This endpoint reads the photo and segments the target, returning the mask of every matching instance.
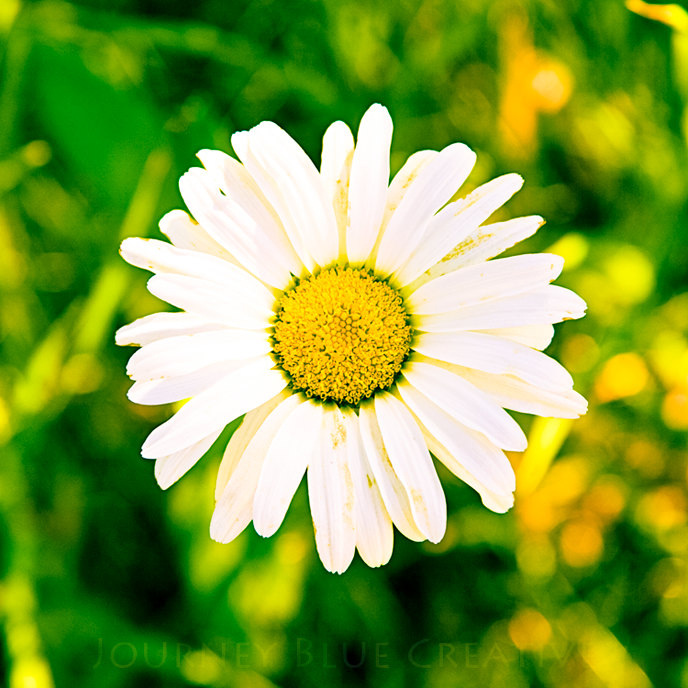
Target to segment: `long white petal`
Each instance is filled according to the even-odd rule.
[[[465,198],[454,202],[442,209],[431,221],[420,245],[410,256],[407,262],[399,271],[398,277],[400,284],[408,284],[436,264],[447,259],[447,254],[453,255],[455,247],[465,241],[470,234],[496,210],[521,188],[523,180],[518,174],[507,174],[480,186]],[[442,270],[443,275],[448,270]]]
[[[528,216],[516,218],[501,222],[482,225],[471,232],[436,264],[429,269],[429,276],[435,277],[462,267],[484,262],[500,254],[517,243],[533,235],[546,221],[540,216]]]
[[[319,265],[326,265],[338,257],[338,233],[333,207],[328,201],[326,192],[318,171],[301,147],[283,130],[272,122],[263,122],[249,131],[246,139],[236,134],[231,138],[235,149],[254,179],[277,212],[297,253],[308,268],[312,268],[310,257]]]
[[[373,405],[365,404],[360,407],[359,420],[359,426],[365,454],[378,486],[385,506],[393,522],[401,533],[409,539],[416,541],[424,541],[426,537],[415,522],[409,499],[406,490],[395,472],[384,444]]]
[[[566,418],[576,418],[585,413],[587,409],[587,401],[578,393],[573,390],[566,388],[556,391],[546,390],[509,375],[498,375],[456,366],[452,368],[501,406],[515,411],[547,417]]]
[[[354,494],[354,510],[356,530],[356,546],[363,561],[371,567],[381,566],[390,560],[393,548],[393,529],[391,519],[384,505],[376,479],[367,459],[361,436],[358,416],[350,409],[343,409],[347,426],[348,447],[348,461],[352,478]]]
[[[162,233],[167,236],[177,248],[191,250],[209,254],[221,258],[234,264],[238,264],[233,255],[225,248],[213,239],[201,225],[191,219],[187,213],[178,209],[166,213],[159,222],[159,227]]]
[[[397,385],[400,396],[422,424],[423,428],[448,450],[453,459],[447,462],[447,456],[438,456],[454,473],[472,487],[482,494],[484,490],[503,495],[510,495],[516,486],[513,469],[503,452],[483,435],[465,426],[405,381],[401,380]]]
[[[218,429],[223,427],[239,416],[266,402],[283,390],[288,382],[281,372],[272,369],[274,364],[270,358],[266,356],[255,360],[228,374],[214,385],[197,395],[184,405],[175,415],[152,431],[144,443],[141,454],[145,457],[155,457],[169,454],[191,445]]]
[[[294,274],[299,274],[303,267],[296,254],[276,211],[271,205],[245,167],[235,159],[221,151],[204,149],[198,152],[198,157],[225,195],[229,198],[254,220],[259,228],[261,234],[284,258],[293,269]]]
[[[189,249],[179,248],[167,242],[154,239],[131,237],[123,240],[120,249],[121,256],[130,264],[156,273],[181,275],[201,278],[218,284],[229,285],[238,280],[246,281],[251,280],[259,287],[268,292],[258,281],[241,268],[215,255]]]
[[[425,430],[423,434],[425,438],[428,448],[435,457],[441,462],[456,476],[478,492],[485,507],[497,513],[505,513],[513,507],[514,497],[513,491],[501,493],[493,492],[476,480],[467,471],[463,463],[432,435]],[[476,432],[476,437],[483,442],[490,442]],[[465,460],[465,454],[456,454]]]
[[[312,460],[308,466],[307,479],[309,499],[314,528],[317,551],[324,566],[329,572],[342,573],[349,567],[355,553],[356,535],[354,517],[354,497],[352,477],[348,461],[348,444],[356,439],[349,436],[344,416],[337,406],[322,413],[323,422],[318,444]]]
[[[119,328],[115,334],[115,341],[117,345],[128,345],[143,346],[152,342],[169,337],[194,334],[221,329],[221,325],[190,313],[178,312],[161,312],[142,317],[129,324]]]
[[[385,228],[394,214],[409,189],[424,169],[439,155],[439,151],[429,150],[422,150],[414,153],[409,156],[403,165],[394,176],[389,186],[387,194],[385,209],[382,225],[383,229]]]
[[[462,377],[440,367],[422,362],[409,362],[404,367],[402,373],[411,385],[458,421],[483,434],[500,448],[519,452],[527,447],[527,440],[523,432],[514,419],[479,389]]]
[[[488,334],[473,332],[440,332],[438,333],[421,333],[414,342],[412,348],[425,356],[492,373],[513,375],[544,389],[559,389],[573,386],[573,380],[567,370],[556,361],[542,353],[521,344]]]
[[[301,265],[283,231],[274,221],[268,212],[263,212],[257,217],[247,211],[232,198],[221,193],[216,181],[206,169],[192,168],[182,176],[178,185],[186,204],[196,218],[219,243],[227,248],[248,271],[273,287],[284,288],[290,281],[292,273],[299,273]]]
[[[288,417],[301,402],[299,395],[289,395],[273,408],[244,446],[234,448],[241,452],[237,458],[237,463],[226,483],[222,487],[219,495],[216,495],[217,503],[211,520],[210,529],[211,538],[219,542],[228,543],[241,533],[252,519],[254,498],[266,455],[276,435]]]
[[[143,380],[135,382],[128,390],[127,395],[132,402],[143,405],[155,405],[171,403],[187,399],[193,397],[214,385],[218,380],[235,371],[245,363],[244,361],[225,361],[206,366],[183,375],[152,380]]]
[[[331,201],[334,210],[337,223],[339,240],[339,255],[343,257],[346,253],[346,235],[348,220],[348,214],[350,175],[354,149],[354,141],[353,136],[349,128],[345,123],[339,121],[333,123],[326,131],[323,138],[320,173],[327,196]]]
[[[504,258],[461,269],[429,281],[412,293],[407,299],[407,306],[412,314],[421,314],[442,313],[506,297],[544,287],[558,276],[563,268],[564,259],[556,254],[527,254]]]
[[[295,492],[318,445],[322,428],[322,406],[307,399],[301,403],[284,421],[276,433],[267,453],[258,483],[253,506],[253,519],[256,532],[264,537],[268,537],[275,533],[281,524]]]
[[[271,348],[267,332],[231,329],[223,329],[215,331],[171,337],[148,344],[134,353],[127,364],[127,374],[134,380],[150,380],[158,378],[183,375],[211,364],[225,361],[247,359],[269,353]]]
[[[155,465],[154,474],[159,485],[163,490],[168,488],[191,469],[197,462],[208,450],[212,446],[222,430],[218,430],[190,446],[172,454],[157,458]]]
[[[439,542],[446,531],[446,500],[438,477],[419,427],[406,407],[391,394],[384,392],[375,396],[375,413],[378,421],[384,444],[395,472],[406,489],[410,502],[415,522],[423,534],[432,542]]]
[[[500,328],[486,329],[482,331],[488,334],[508,339],[542,351],[548,347],[552,340],[554,333],[554,327],[550,324],[543,324],[518,327]]]
[[[227,445],[217,474],[215,494],[215,500],[219,500],[225,488],[245,451],[255,435],[266,419],[278,405],[291,395],[287,389],[255,409],[246,413],[239,426],[232,435]]]
[[[380,230],[385,208],[390,169],[390,150],[393,128],[393,124],[387,109],[377,103],[368,109],[361,120],[351,166],[349,193],[349,224],[347,229],[346,246],[349,263],[363,263],[368,259],[374,247]]]
[[[391,274],[403,265],[412,253],[424,242],[427,229],[435,214],[451,197],[463,183],[472,169],[476,159],[475,153],[462,143],[455,143],[445,148],[425,166],[410,184],[385,229],[378,248],[376,260],[376,270]]]
[[[247,279],[241,278],[235,280],[233,286],[226,286],[200,278],[173,274],[157,274],[150,278],[147,285],[150,292],[155,296],[179,308],[211,321],[220,322],[233,328],[262,330],[269,326],[273,313],[274,297],[247,273],[243,273]]]
[[[431,332],[465,330],[481,330],[502,327],[516,327],[557,323],[564,320],[580,318],[585,314],[586,303],[574,292],[562,287],[550,285],[543,288],[442,313],[416,316],[414,324],[418,330]]]
[[[250,131],[235,132],[231,138],[233,148],[254,182],[275,212],[279,224],[283,226],[294,251],[307,271],[311,272],[316,268],[316,263],[311,253],[307,242],[291,215],[286,201],[283,197],[280,185],[266,169],[262,161],[254,152],[251,145]]]

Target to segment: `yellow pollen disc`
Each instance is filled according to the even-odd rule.
[[[321,400],[355,405],[378,390],[391,386],[410,349],[412,331],[400,294],[365,270],[346,267],[332,267],[301,281],[295,288],[285,292],[277,305],[273,339],[273,350],[281,367],[290,375],[294,388]]]

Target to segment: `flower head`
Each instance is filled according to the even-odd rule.
[[[413,154],[389,184],[389,156],[393,124],[385,107],[373,105],[362,118],[356,143],[346,124],[337,121],[325,132],[320,171],[293,139],[274,123],[264,122],[231,138],[240,162],[216,150],[198,153],[204,168],[193,168],[180,179],[182,196],[195,219],[176,209],[162,218],[160,226],[171,242],[130,238],[120,249],[126,261],[156,273],[147,283],[151,293],[182,310],[148,315],[118,330],[116,343],[142,346],[129,360],[130,400],[144,405],[189,400],[167,421],[154,430],[143,444],[142,456],[156,460],[155,475],[161,487],[168,488],[196,463],[233,419],[245,416],[228,443],[218,474],[211,536],[228,543],[252,521],[257,532],[268,537],[278,529],[305,473],[319,554],[327,570],[343,572],[357,550],[371,567],[387,563],[392,551],[393,526],[410,539],[440,541],[446,529],[446,503],[431,455],[478,492],[487,508],[503,513],[513,505],[514,472],[503,450],[524,450],[527,438],[505,409],[556,417],[577,417],[587,409],[565,369],[542,352],[553,336],[552,323],[583,316],[586,304],[570,290],[550,285],[564,265],[558,255],[534,254],[490,260],[543,225],[538,215],[484,224],[523,184],[519,175],[509,174],[482,185],[462,200],[449,201],[474,167],[475,154],[463,144]]]

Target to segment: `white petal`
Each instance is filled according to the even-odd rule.
[[[241,268],[219,257],[202,252],[188,249],[181,249],[167,242],[154,239],[131,237],[124,240],[120,247],[120,252],[123,258],[132,265],[157,273],[166,274],[173,274],[197,277],[220,284],[229,284],[238,279],[250,279],[267,291],[264,287]]]
[[[354,148],[353,134],[344,122],[334,122],[327,130],[323,138],[323,143],[320,173],[327,196],[331,201],[335,214],[338,230],[338,248],[340,257],[346,256],[346,232],[348,221],[348,199],[350,174]]]
[[[214,239],[228,249],[247,270],[268,284],[277,288],[284,288],[290,281],[292,272],[299,272],[301,265],[283,231],[268,212],[264,211],[256,216],[246,210],[231,197],[224,195],[220,190],[216,181],[208,171],[198,168],[192,168],[181,177],[179,184],[181,193],[187,205],[197,220],[201,222]]]
[[[362,442],[358,417],[351,409],[343,409],[347,425],[348,446],[348,460],[352,478],[354,493],[354,509],[356,529],[356,546],[363,561],[371,567],[382,566],[390,560],[393,548],[393,529],[391,519],[385,507],[373,472],[368,462]]]
[[[375,396],[375,411],[384,444],[395,472],[408,494],[415,522],[421,532],[432,542],[439,542],[446,531],[446,501],[441,485],[419,427],[406,407],[389,393],[384,392]]]
[[[245,167],[235,159],[221,151],[204,149],[196,155],[214,178],[217,184],[227,196],[255,220],[259,228],[271,245],[278,247],[280,252],[288,256],[290,263],[294,264],[294,274],[299,274],[303,266],[296,255],[277,213],[263,194],[258,186]]]
[[[548,324],[517,327],[503,328],[497,328],[482,330],[486,333],[505,338],[539,350],[543,350],[547,348],[551,342],[554,334],[554,327]]]
[[[207,149],[203,149],[197,153],[197,157],[212,176],[216,185],[246,212],[257,220],[260,225],[265,225],[264,229],[276,238],[282,235],[278,240],[281,244],[286,237],[276,212],[264,195],[246,168],[238,161],[222,151]]]
[[[501,222],[482,225],[471,232],[457,245],[436,265],[429,270],[430,275],[434,277],[464,267],[486,261],[500,254],[517,243],[533,235],[546,222],[541,216],[529,216],[516,218]]]
[[[338,257],[338,234],[334,212],[317,169],[299,145],[284,131],[273,122],[263,122],[249,132],[232,136],[232,142],[237,153],[260,188],[277,212],[297,253],[309,270],[313,268],[313,260],[319,265],[326,265]]]
[[[434,456],[440,461],[455,475],[478,492],[485,507],[497,513],[505,513],[513,507],[514,501],[513,491],[501,493],[491,491],[474,478],[460,461],[433,436],[424,430],[424,436],[429,449]],[[482,442],[490,443],[485,438],[477,433],[473,433]],[[465,452],[457,455],[465,460]]]
[[[191,219],[187,213],[177,209],[169,212],[162,217],[159,223],[159,227],[162,233],[167,236],[177,248],[201,252],[216,256],[237,265],[236,259],[223,247],[211,237],[201,225]]]
[[[515,479],[512,467],[504,453],[483,435],[467,427],[431,401],[407,382],[402,380],[396,386],[403,400],[418,418],[424,428],[439,443],[447,449],[452,458],[449,462],[446,456],[437,456],[454,473],[481,494],[485,490],[503,495],[510,495],[515,487]],[[432,452],[434,447],[429,447]]]
[[[390,169],[389,161],[393,124],[387,109],[376,103],[368,109],[361,121],[351,167],[349,194],[349,225],[347,229],[346,247],[349,263],[364,263],[371,254],[380,230],[385,208]]]
[[[194,314],[181,312],[161,312],[142,317],[129,324],[119,328],[115,334],[115,341],[117,345],[130,345],[143,346],[152,342],[169,337],[192,334],[220,329],[221,325],[214,323]]]
[[[232,435],[225,450],[218,472],[216,481],[215,500],[219,500],[242,456],[255,435],[266,419],[278,405],[291,395],[287,390],[283,390],[280,394],[250,412],[246,413],[239,426]]]
[[[272,370],[273,362],[266,356],[253,361],[230,373],[214,385],[200,393],[184,405],[174,416],[152,431],[142,447],[142,456],[147,457],[155,457],[169,454],[187,447],[227,424],[239,416],[264,403],[279,393],[286,386],[287,381],[280,371]]]
[[[225,361],[207,366],[183,375],[152,380],[144,380],[136,382],[128,389],[127,396],[132,402],[143,405],[156,405],[176,402],[190,398],[211,387],[220,379],[244,365],[245,361]]]
[[[504,375],[497,375],[455,366],[454,369],[497,403],[501,406],[515,411],[547,417],[568,418],[576,418],[585,413],[587,409],[587,402],[581,395],[570,389],[563,389],[556,391],[545,390],[512,376]]]
[[[415,522],[409,499],[406,490],[395,472],[384,444],[380,431],[373,404],[365,404],[360,407],[359,420],[359,426],[365,454],[378,486],[385,506],[393,522],[402,534],[409,539],[416,541],[426,540],[426,536],[421,532]]]
[[[150,380],[158,378],[183,375],[211,364],[226,361],[246,359],[269,353],[271,349],[267,332],[230,329],[223,329],[215,331],[171,337],[148,344],[134,353],[127,364],[127,374],[134,380]]]
[[[317,551],[324,566],[329,572],[342,573],[349,567],[354,555],[356,540],[354,517],[354,498],[352,477],[348,462],[348,445],[355,437],[349,437],[343,415],[338,406],[324,410],[318,446],[308,467],[307,480],[310,506],[314,527]]]
[[[504,258],[461,269],[429,281],[412,293],[407,299],[407,304],[411,313],[418,314],[442,313],[510,296],[543,287],[556,278],[561,272],[564,262],[562,257],[552,254],[527,254]]]
[[[475,153],[462,143],[455,143],[444,149],[425,166],[410,184],[384,231],[377,253],[376,262],[376,270],[390,274],[402,266],[413,252],[424,242],[427,228],[434,215],[451,197],[463,183],[472,169],[476,159]]]
[[[409,189],[421,173],[431,162],[437,158],[439,152],[432,150],[422,150],[416,152],[409,156],[403,165],[393,178],[388,189],[382,227],[386,227],[395,212]]]
[[[414,342],[413,349],[426,356],[492,373],[513,375],[544,389],[557,389],[573,386],[573,380],[567,370],[556,361],[540,352],[518,343],[487,334],[474,332],[441,332],[439,333],[421,333]]]
[[[462,308],[444,313],[417,316],[414,323],[416,328],[423,331],[481,330],[502,327],[516,327],[531,325],[551,324],[565,320],[579,318],[585,314],[586,303],[570,290],[556,286],[550,285],[535,290]]]
[[[191,446],[169,455],[160,457],[156,460],[154,473],[159,486],[163,489],[167,489],[192,468],[201,457],[205,454],[215,441],[222,430],[219,430],[212,433]]]
[[[256,532],[264,537],[268,537],[275,533],[281,524],[295,492],[318,445],[322,428],[322,406],[307,399],[299,404],[295,410],[286,418],[276,433],[267,453],[258,483],[253,506],[253,519]]]
[[[158,274],[149,279],[147,286],[149,291],[155,296],[177,307],[212,321],[223,323],[233,328],[262,330],[269,326],[273,313],[274,297],[247,273],[243,273],[247,279],[236,279],[233,286],[225,286],[200,278],[169,274]]]
[[[270,412],[242,450],[236,466],[219,496],[210,526],[211,537],[218,542],[226,543],[232,540],[245,529],[252,517],[255,494],[266,455],[276,435],[288,417],[301,402],[299,395],[290,395]]]
[[[458,421],[483,434],[500,448],[519,452],[527,447],[527,440],[521,429],[514,419],[479,389],[462,377],[432,364],[411,361],[404,366],[402,373],[411,385]]]
[[[408,284],[440,261],[447,261],[447,254],[453,256],[455,247],[465,241],[470,234],[496,210],[521,188],[523,180],[518,174],[507,174],[480,186],[465,198],[454,202],[442,209],[432,220],[419,247],[410,256],[407,263],[399,270],[398,279],[401,284]],[[449,271],[442,268],[441,275]],[[431,275],[436,276],[431,269]]]
[[[336,121],[329,126],[323,137],[320,172],[323,184],[330,197],[334,197],[337,185],[341,177],[341,173],[348,157],[354,149],[354,141],[353,136],[349,128],[344,122]]]

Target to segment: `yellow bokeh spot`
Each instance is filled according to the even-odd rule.
[[[26,164],[32,167],[40,167],[46,165],[51,159],[52,155],[52,151],[48,142],[41,140],[35,140],[28,143],[22,150],[22,157]]]
[[[508,627],[509,635],[514,643],[520,650],[527,651],[538,651],[544,648],[550,640],[552,635],[552,631],[551,626],[547,619],[539,612],[533,609],[522,609],[510,621]]]
[[[643,524],[657,531],[665,531],[685,524],[687,519],[687,507],[685,491],[675,485],[666,485],[656,489],[643,497],[637,507],[637,518]]]
[[[376,391],[390,387],[410,350],[412,331],[401,295],[386,283],[377,279],[367,270],[335,266],[303,280],[294,288],[285,292],[277,305],[273,339],[273,350],[279,364],[289,374],[294,388],[320,400],[356,404],[369,397]]]
[[[605,402],[629,397],[640,393],[646,386],[649,380],[649,373],[644,360],[637,354],[632,352],[615,355],[606,362],[595,383],[595,391],[600,401]]]
[[[226,671],[225,664],[221,658],[207,648],[201,650],[196,650],[188,652],[183,656],[181,664],[181,672],[188,681],[205,686],[214,684],[218,682]]]
[[[688,387],[682,387],[670,391],[664,398],[661,409],[661,413],[665,424],[670,428],[676,430],[688,430]]]
[[[655,285],[655,271],[652,261],[639,249],[631,245],[622,245],[605,261],[604,272],[609,282],[609,287],[613,290],[615,299],[620,303],[630,305],[643,302],[651,293]]]
[[[543,485],[543,492],[546,492],[553,503],[562,505],[570,503],[581,495],[589,485],[589,465],[583,458],[575,456],[566,458],[555,463],[549,472]]]
[[[561,360],[562,364],[572,373],[579,373],[586,372],[592,369],[599,359],[600,353],[599,347],[593,338],[586,334],[575,334],[565,339],[562,345]]]
[[[535,533],[546,533],[552,530],[561,520],[558,510],[544,492],[537,492],[516,502],[516,507],[519,520],[523,529]]]
[[[654,370],[661,381],[667,389],[688,383],[688,342],[683,334],[673,329],[662,329],[654,337],[648,356]]]
[[[626,491],[624,483],[619,479],[612,476],[606,476],[593,486],[586,495],[583,501],[583,506],[594,514],[603,521],[610,522],[617,518],[625,506],[626,502]]]
[[[597,524],[591,521],[582,519],[568,522],[562,530],[560,538],[561,553],[564,559],[570,566],[579,567],[594,565],[601,557],[604,547],[603,537]]]
[[[556,553],[548,538],[542,535],[533,535],[523,538],[520,542],[516,552],[517,562],[520,569],[527,576],[538,578],[543,578],[551,576],[556,571]]]
[[[558,112],[568,101],[571,95],[573,87],[573,80],[571,72],[563,62],[549,58],[541,58],[538,68],[534,74],[531,82],[536,104],[541,111],[552,114]]]
[[[647,477],[657,477],[663,470],[665,465],[663,452],[661,448],[655,444],[645,439],[639,438],[632,441],[627,447],[625,453],[625,459],[627,463]]]
[[[564,269],[567,271],[574,269],[583,263],[588,254],[589,248],[589,243],[585,236],[576,232],[571,232],[564,235],[547,249],[547,253],[553,253],[562,257],[566,260]]]

